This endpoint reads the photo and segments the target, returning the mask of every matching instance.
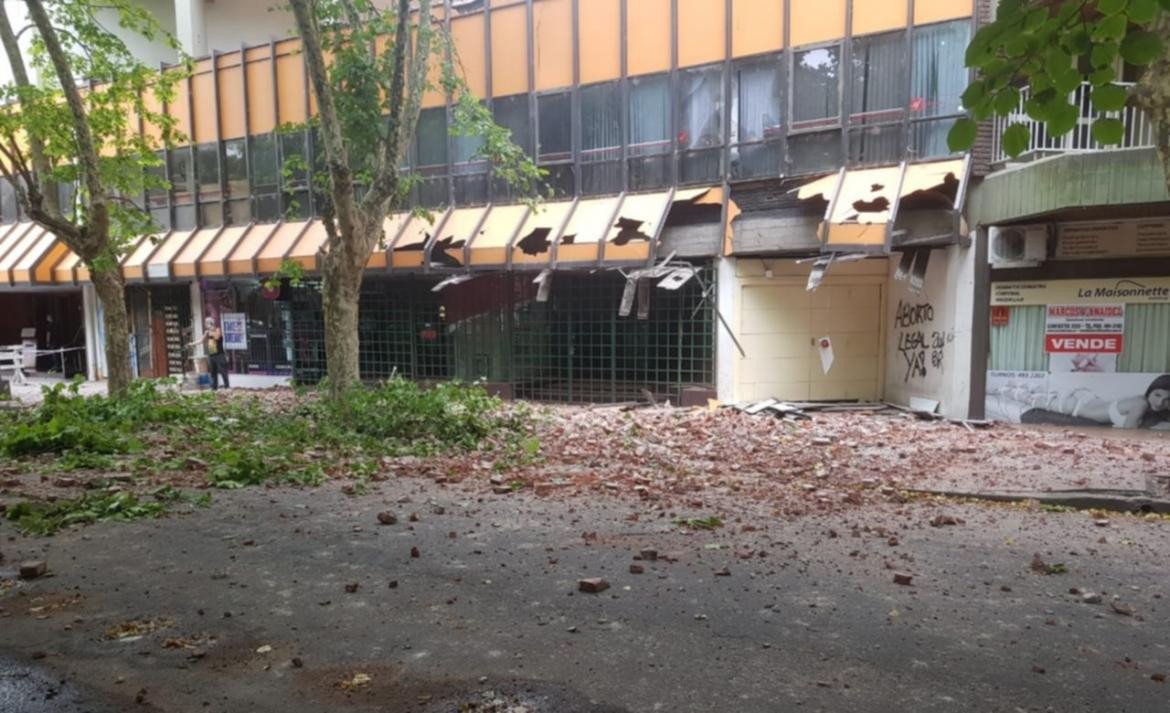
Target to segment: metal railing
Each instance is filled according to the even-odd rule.
[[[1005,117],[996,117],[994,126],[993,163],[1001,164],[1011,160],[1029,160],[1056,153],[1085,152],[1150,147],[1154,145],[1151,123],[1141,110],[1133,106],[1127,106],[1119,111],[1105,112],[1096,110],[1091,98],[1091,85],[1085,82],[1070,94],[1069,101],[1078,108],[1079,116],[1076,126],[1067,134],[1057,137],[1049,135],[1045,124],[1029,117],[1023,108],[1030,97],[1029,87],[1024,87],[1021,91],[1020,101],[1015,111]],[[1093,138],[1091,128],[1094,120],[1099,117],[1119,118],[1122,122],[1124,129],[1122,143],[1108,145],[1099,143]],[[1029,144],[1019,156],[1012,158],[1003,150],[1002,136],[1007,127],[1017,123],[1025,125],[1029,131]],[[1133,83],[1118,83],[1130,88]]]

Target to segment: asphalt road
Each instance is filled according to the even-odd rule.
[[[1024,711],[1161,713],[1170,709],[1170,689],[1160,679],[1170,672],[1170,522],[1115,516],[1103,527],[1086,514],[938,503],[874,504],[848,512],[787,518],[729,493],[713,494],[696,510],[659,512],[633,497],[602,495],[572,499],[479,495],[410,478],[372,484],[371,492],[350,498],[331,486],[315,490],[256,490],[217,494],[212,508],[156,521],[100,524],[47,538],[24,538],[0,524],[1,577],[20,559],[45,558],[52,575],[0,590],[0,709],[20,713],[46,711],[490,711],[580,713],[640,711]],[[724,527],[688,532],[673,519],[721,514]],[[601,576],[612,586],[597,595],[577,592],[579,579]],[[1042,574],[1032,569],[1033,555],[1067,573]],[[1070,589],[1102,593],[1102,603],[1087,603]],[[930,526],[939,513],[960,519],[957,525]],[[396,512],[398,524],[379,525],[377,512]],[[647,547],[660,553],[655,561],[632,559]],[[913,576],[909,587],[894,583],[895,572]]]

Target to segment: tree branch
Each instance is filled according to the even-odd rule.
[[[30,18],[36,26],[46,51],[53,66],[73,119],[73,129],[81,172],[88,197],[89,207],[88,216],[90,227],[103,236],[108,233],[109,215],[106,197],[99,171],[99,157],[82,98],[77,86],[69,59],[60,41],[42,0],[26,0]]]
[[[317,98],[319,124],[332,184],[333,207],[337,216],[337,232],[343,236],[352,235],[356,225],[354,190],[347,152],[345,147],[342,128],[337,112],[333,89],[330,83],[322,49],[320,27],[316,17],[315,0],[290,0],[296,24],[301,37],[313,90]],[[333,251],[340,250],[346,241],[337,239],[330,247]]]
[[[46,156],[43,140],[33,132],[27,132],[33,170],[39,179],[41,192],[45,199],[44,207],[50,214],[59,215],[60,211],[55,184],[50,180],[51,170],[50,162]],[[6,3],[0,1],[0,42],[4,47],[12,73],[15,86],[19,89],[32,86],[19,44],[18,36],[14,32],[8,16]]]
[[[397,175],[400,162],[401,147],[405,138],[411,135],[417,122],[417,111],[413,122],[408,123],[410,114],[409,101],[404,101],[404,94],[408,93],[406,75],[417,67],[407,67],[407,52],[410,45],[410,0],[398,0],[398,12],[393,55],[391,83],[387,98],[389,109],[387,120],[387,129],[380,154],[377,158],[369,189],[362,201],[363,212],[380,216],[385,212],[386,204],[398,189]],[[420,20],[419,44],[426,44],[429,52],[429,31],[425,32],[421,25],[424,16],[429,23],[430,17],[430,0],[421,0],[418,12]],[[426,81],[427,64],[425,55],[422,64],[422,83]]]

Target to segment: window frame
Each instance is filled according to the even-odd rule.
[[[796,47],[786,52],[788,56],[787,97],[787,135],[809,134],[840,130],[844,124],[845,99],[844,95],[845,75],[845,63],[841,60],[845,53],[846,38]],[[796,68],[797,57],[809,51],[822,50],[837,50],[837,91],[836,95],[837,109],[835,118],[828,116],[818,119],[796,120],[795,110],[797,89]]]

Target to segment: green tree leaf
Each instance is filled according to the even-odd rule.
[[[1098,68],[1108,67],[1112,65],[1117,58],[1120,46],[1117,42],[1104,42],[1099,44],[1094,45],[1090,54],[1090,60],[1093,67]]]
[[[1164,50],[1163,40],[1153,33],[1146,31],[1136,31],[1127,35],[1120,45],[1120,55],[1131,64],[1141,66],[1147,65],[1162,54]]]
[[[1049,135],[1056,137],[1065,135],[1075,127],[1080,118],[1080,112],[1078,107],[1062,99],[1048,106],[1046,126]]]
[[[970,149],[974,143],[977,133],[978,127],[975,121],[968,118],[962,118],[957,120],[948,132],[947,141],[949,150],[956,152],[961,152]]]
[[[1009,86],[999,92],[996,96],[994,102],[994,107],[995,113],[1002,115],[1006,115],[1016,110],[1019,106],[1020,93],[1017,88]]]
[[[1117,14],[1106,18],[1097,22],[1091,34],[1092,38],[1097,41],[1110,40],[1120,40],[1125,37],[1128,23],[1127,18],[1124,14]]]
[[[1127,12],[1130,22],[1137,24],[1144,24],[1149,22],[1154,19],[1159,8],[1159,4],[1158,0],[1130,0]]]
[[[1128,93],[1125,87],[1115,84],[1109,84],[1094,89],[1092,93],[1092,100],[1097,110],[1104,111],[1117,111],[1125,107]]]
[[[1124,135],[1124,127],[1122,123],[1119,119],[1109,118],[1100,118],[1093,123],[1092,130],[1092,135],[1095,140],[1101,144],[1112,145],[1121,143]]]
[[[1011,157],[1016,157],[1026,150],[1030,142],[1030,132],[1028,127],[1023,124],[1016,123],[1008,127],[1003,133],[1001,138],[1003,150]]]
[[[1124,10],[1128,4],[1129,0],[1098,0],[1097,8],[1100,13],[1106,16],[1116,15]]]

